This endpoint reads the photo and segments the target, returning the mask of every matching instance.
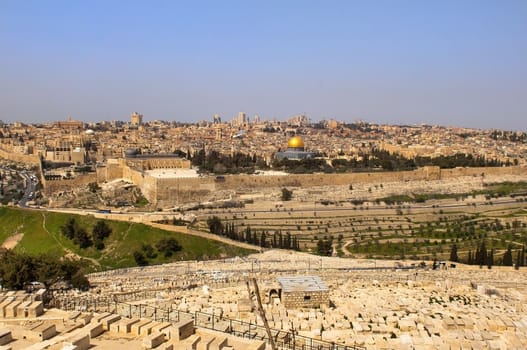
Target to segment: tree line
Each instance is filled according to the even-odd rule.
[[[199,167],[202,172],[222,174],[254,173],[255,169],[265,169],[269,168],[263,158],[249,155],[238,152],[231,155],[222,154],[217,151],[213,150],[207,153],[203,149],[196,152],[191,156],[191,164]]]
[[[162,254],[165,258],[169,258],[174,254],[182,250],[182,247],[176,239],[172,237],[164,238],[160,239],[153,247],[151,244],[143,243],[142,244],[140,249],[133,252],[133,257],[135,261],[138,266],[145,266],[149,265],[149,259],[153,259],[157,258],[158,254]]]
[[[89,282],[84,274],[82,261],[76,261],[47,254],[33,256],[12,250],[0,249],[0,284],[2,288],[6,288],[12,290],[20,290],[25,288],[28,283],[35,282],[40,282],[48,289],[57,283],[62,282],[74,288],[84,289],[89,287]]]
[[[373,169],[381,169],[387,171],[413,170],[419,167],[428,166],[437,166],[441,168],[470,167],[497,167],[515,165],[509,161],[504,162],[486,157],[460,153],[454,155],[433,157],[422,157],[408,158],[400,154],[390,152],[374,148],[367,152],[359,152],[355,158],[349,160],[340,158],[332,160],[330,165],[323,159],[318,157],[324,157],[326,154],[318,154],[317,157],[298,160],[282,159],[273,159],[270,167],[261,156],[249,155],[238,152],[231,155],[226,155],[214,150],[207,152],[203,149],[196,152],[190,156],[192,165],[200,167],[200,171],[218,174],[254,173],[256,169],[280,169],[290,173],[298,174],[319,172],[330,173],[338,173],[354,171],[369,171]]]
[[[296,236],[287,231],[284,235],[281,230],[275,230],[272,234],[267,230],[253,230],[250,226],[246,226],[242,229],[241,229],[233,223],[228,223],[224,224],[218,216],[213,216],[207,219],[207,224],[210,232],[222,236],[238,241],[247,243],[265,248],[274,248],[300,250],[299,242]]]
[[[112,232],[112,230],[104,220],[99,220],[92,229],[91,234],[89,234],[87,230],[78,223],[74,217],[72,217],[67,220],[65,224],[60,227],[62,234],[66,237],[71,240],[82,249],[84,249],[93,246],[98,250],[104,249],[104,239],[109,237]]]
[[[501,258],[495,258],[495,249],[487,249],[485,241],[481,241],[474,251],[470,250],[467,255],[466,264],[471,265],[487,266],[490,268],[495,265],[510,266],[517,268],[524,266],[526,266],[527,262],[525,256],[525,247],[516,250],[516,257],[514,257],[512,246],[510,244]],[[450,256],[450,261],[456,262],[460,261],[458,254],[458,249],[456,243],[451,247]]]

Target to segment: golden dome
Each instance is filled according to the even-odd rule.
[[[288,142],[288,148],[304,148],[304,141],[298,136],[293,136]]]

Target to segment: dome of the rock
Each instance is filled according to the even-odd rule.
[[[302,149],[306,146],[304,146],[304,142],[301,137],[297,136],[293,136],[288,142],[288,148],[298,149]]]

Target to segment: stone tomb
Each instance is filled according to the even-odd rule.
[[[319,308],[329,305],[329,289],[319,276],[284,276],[282,277],[278,277],[277,279],[281,287],[281,303],[287,308]]]

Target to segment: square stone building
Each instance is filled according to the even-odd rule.
[[[282,304],[287,308],[318,308],[329,305],[329,290],[328,288],[319,276],[284,276],[276,278],[281,287],[280,295]]]

